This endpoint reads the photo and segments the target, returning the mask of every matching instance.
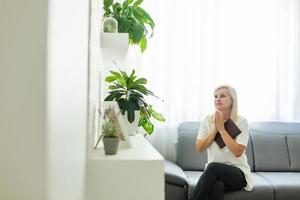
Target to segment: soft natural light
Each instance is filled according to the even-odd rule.
[[[237,89],[239,100],[239,113],[251,121],[266,120],[276,120],[291,121],[295,120],[293,109],[295,105],[293,97],[296,85],[295,66],[296,40],[296,20],[297,16],[295,0],[284,1],[280,0],[228,0],[224,1],[210,0],[194,1],[190,0],[182,1],[164,0],[166,1],[145,1],[144,4],[153,17],[156,23],[155,36],[149,40],[147,51],[133,64],[143,75],[148,78],[150,87],[165,100],[162,106],[160,102],[156,103],[167,114],[168,123],[174,125],[187,120],[200,120],[213,110],[212,99],[212,92],[214,87],[223,83],[232,85]]]
[[[162,98],[165,102],[155,101],[151,103],[166,116],[166,124],[158,124],[155,136],[151,137],[152,143],[164,155],[170,157],[175,156],[170,149],[174,148],[176,140],[176,129],[179,124],[185,121],[199,121],[214,111],[213,100],[213,89],[220,84],[229,84],[236,88],[238,94],[239,114],[247,118],[249,122],[256,121],[300,121],[300,105],[296,104],[300,101],[300,78],[299,61],[296,56],[299,52],[299,14],[300,6],[298,0],[187,0],[183,1],[175,0],[149,0],[142,3],[153,18],[156,24],[154,37],[148,41],[147,51],[136,59],[139,50],[131,48],[128,56],[134,58],[130,60],[130,66],[135,67],[139,73],[149,81],[149,88]]]

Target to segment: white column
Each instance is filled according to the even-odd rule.
[[[84,200],[85,168],[86,163],[87,109],[88,35],[89,1],[71,0],[26,0],[22,1],[10,0],[0,0],[0,134],[0,200]]]
[[[89,1],[75,0],[49,0],[48,28],[48,48],[47,89],[47,142],[48,146],[47,150],[48,166],[48,190],[49,200],[84,200],[85,178],[86,152],[87,124],[88,74],[88,57],[89,5]]]

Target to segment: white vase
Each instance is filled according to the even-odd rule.
[[[133,136],[136,134],[137,134],[139,120],[140,118],[140,111],[136,111],[134,112],[135,116],[135,119],[131,124],[128,120],[127,115],[127,111],[124,116],[123,114],[122,116],[123,120],[127,131],[128,135]]]

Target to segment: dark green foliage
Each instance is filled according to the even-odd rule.
[[[142,8],[141,9],[140,5],[144,0],[126,0],[121,4],[112,0],[104,0],[104,16],[111,16],[115,18],[118,22],[118,32],[123,33],[129,33],[129,39],[130,44],[136,44],[140,46],[141,52],[144,52],[147,47],[147,39],[148,29],[151,28],[151,36],[153,35],[153,31],[155,24],[153,20],[149,14]]]
[[[150,104],[145,101],[144,97],[148,95],[153,96],[159,98],[153,93],[144,86],[147,84],[147,80],[144,78],[136,78],[134,69],[129,76],[125,71],[114,72],[116,71],[110,71],[111,75],[107,76],[105,79],[106,82],[111,83],[109,86],[109,95],[105,99],[105,101],[117,101],[121,111],[124,115],[126,111],[128,115],[128,120],[131,124],[134,121],[135,117],[134,111],[139,110],[140,114],[139,126],[142,126],[147,133],[148,134],[152,134],[153,130],[154,130],[154,126],[151,121],[150,122],[151,117],[159,121],[165,121],[163,115],[155,111]]]

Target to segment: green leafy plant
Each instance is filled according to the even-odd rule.
[[[153,31],[155,24],[151,17],[140,5],[144,0],[125,0],[122,4],[118,2],[114,2],[114,0],[104,0],[104,17],[110,16],[114,18],[118,21],[118,32],[123,33],[129,33],[129,40],[130,44],[135,44],[139,45],[142,53],[144,52],[147,47],[147,37],[149,26],[152,32],[151,37],[153,36]]]
[[[118,138],[117,126],[116,125],[114,121],[110,120],[104,120],[104,122],[102,126],[102,133],[105,139],[106,138]]]
[[[123,71],[115,72],[117,71],[110,71],[111,74],[105,78],[105,82],[111,83],[108,88],[109,88],[109,95],[105,99],[105,101],[117,101],[121,111],[123,115],[127,112],[128,121],[131,123],[134,121],[135,117],[134,111],[139,110],[140,112],[139,126],[143,127],[147,134],[152,134],[154,129],[154,125],[151,121],[152,116],[156,120],[164,122],[165,120],[162,114],[159,113],[154,110],[152,105],[146,102],[145,96],[149,95],[158,98],[154,93],[149,90],[145,87],[147,80],[144,78],[138,78],[135,75],[135,70],[132,70],[130,75]]]

